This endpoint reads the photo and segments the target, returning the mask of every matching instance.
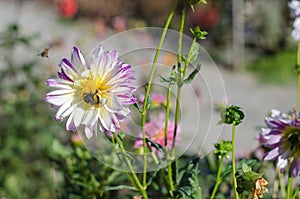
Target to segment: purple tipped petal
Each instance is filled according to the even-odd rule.
[[[300,158],[297,159],[297,158],[293,161],[292,168],[292,174],[295,178],[296,177],[299,175],[300,167]]]
[[[269,147],[273,147],[279,143],[281,138],[283,137],[280,135],[274,135],[265,141],[265,145]]]
[[[58,71],[58,76],[62,79],[72,82],[75,82],[63,71],[59,72]]]
[[[279,149],[277,146],[276,148],[267,153],[266,157],[265,155],[265,160],[274,160],[277,156],[278,158],[279,153]]]
[[[86,63],[84,58],[81,52],[77,47],[73,47],[71,55],[71,61],[73,64],[74,65],[77,67],[82,67],[86,69]]]

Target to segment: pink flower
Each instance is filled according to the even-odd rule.
[[[149,140],[158,144],[163,147],[167,146],[170,150],[171,149],[173,140],[174,130],[175,123],[173,121],[169,121],[168,126],[168,131],[167,144],[166,146],[165,139],[165,117],[162,113],[160,115],[149,122],[145,124],[145,128],[146,136]],[[142,133],[140,133],[137,140],[135,141],[134,148],[139,148],[143,146]],[[178,135],[180,133],[180,129],[178,126],[177,131],[176,142],[180,141],[179,140]],[[156,151],[156,148],[152,146],[152,148],[151,146],[152,151]]]

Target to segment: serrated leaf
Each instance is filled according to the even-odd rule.
[[[189,58],[189,60],[187,60],[190,64],[194,63],[197,59],[199,53],[199,49],[200,47],[199,43],[195,42],[193,45],[191,52],[191,54]]]
[[[177,79],[173,77],[165,78],[164,77],[160,75],[159,78],[160,76],[160,81],[163,83],[167,83],[173,85],[175,84],[176,80]]]
[[[199,179],[199,172],[200,174],[199,167],[199,162],[195,163],[192,161],[190,161],[185,170],[185,173],[181,182],[178,191],[177,189],[178,194],[177,194],[176,198],[180,198],[197,199],[202,199],[202,190],[200,186]],[[187,181],[184,179],[187,178]]]
[[[188,77],[189,78],[186,78],[183,82],[184,84],[188,84],[191,83],[200,70],[201,65],[199,64],[197,64],[197,66]]]
[[[242,164],[242,169],[244,173],[251,171],[251,167],[250,167],[245,163]]]

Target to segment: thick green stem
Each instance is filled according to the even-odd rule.
[[[219,185],[221,182],[220,176],[221,174],[223,162],[223,158],[222,156],[219,162],[219,165],[217,173],[217,176],[214,188],[212,193],[210,197],[210,199],[214,199],[216,193]]]
[[[138,190],[139,190],[142,195],[144,199],[148,199],[148,194],[147,196],[146,188],[142,186],[142,185],[135,172],[130,161],[127,156],[123,144],[120,140],[116,133],[112,133],[114,134],[114,137],[121,150],[121,152],[124,154],[124,158],[127,165],[132,175],[132,177],[133,179],[130,178],[130,180],[134,182],[134,184]]]
[[[292,166],[294,158],[292,157],[290,157],[289,164],[289,170],[287,186],[287,199],[292,199],[293,193],[293,181],[292,170]]]
[[[298,42],[297,57],[297,67],[296,65],[297,69],[297,111],[300,111],[300,41]]]
[[[233,122],[232,127],[232,169],[233,183],[234,187],[233,185],[234,191],[235,199],[238,199],[239,198],[236,188],[237,190],[237,181],[235,176],[236,172],[235,161],[235,129],[236,125],[235,122]]]
[[[166,35],[168,28],[173,17],[176,9],[179,4],[180,0],[177,0],[173,6],[166,22],[164,28],[158,47],[155,54],[151,70],[148,82],[148,85],[146,90],[144,102],[142,112],[142,130],[143,142],[144,154],[143,158],[144,163],[143,176],[143,185],[146,186],[147,184],[146,179],[147,181],[147,158],[145,154],[146,152],[147,147],[146,138],[145,125],[146,121],[147,109],[148,97],[150,92],[151,86],[152,83],[158,57]]]

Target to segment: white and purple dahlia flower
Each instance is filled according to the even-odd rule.
[[[46,101],[50,103],[54,107],[58,109],[56,115],[56,120],[61,121],[67,117],[66,128],[69,132],[75,130],[82,125],[85,133],[88,139],[99,131],[107,133],[112,132],[116,132],[120,127],[120,123],[131,113],[127,106],[136,102],[136,100],[133,94],[136,90],[134,72],[131,68],[131,66],[120,61],[118,55],[117,51],[104,51],[100,44],[85,60],[81,52],[77,47],[73,47],[71,55],[71,60],[64,58],[60,61],[58,75],[59,79],[47,79],[47,85],[58,89],[50,92],[46,96]]]
[[[288,5],[291,11],[291,17],[294,19],[293,24],[293,29],[291,33],[291,35],[294,40],[299,41],[300,39],[300,1],[296,0],[292,0],[292,1],[288,3]]]
[[[291,161],[291,172],[293,176],[298,176],[300,169],[300,113],[295,111],[292,115],[284,114],[277,110],[272,110],[270,116],[265,119],[265,122],[268,128],[262,128],[261,133],[258,138],[261,143],[266,147],[272,149],[268,152],[267,152],[264,159],[269,161],[273,160],[277,160],[277,165],[282,173]]]

